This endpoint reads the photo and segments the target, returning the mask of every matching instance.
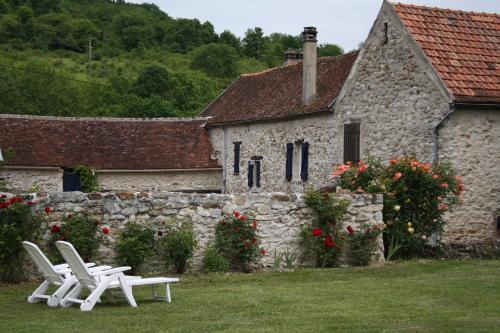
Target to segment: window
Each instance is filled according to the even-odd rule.
[[[252,160],[248,162],[248,187],[251,188],[255,187],[256,188],[260,188],[261,168],[261,161],[259,160]]]
[[[80,179],[80,174],[71,169],[65,169],[63,172],[63,190],[64,192],[75,191],[82,191],[82,187]]]
[[[300,179],[303,181],[307,181],[308,177],[308,154],[309,143],[308,143],[301,140],[294,143],[287,143],[286,148],[286,172],[285,177],[287,181],[298,180],[300,174]]]
[[[344,153],[344,163],[348,162],[357,163],[360,161],[360,123],[353,123],[349,124],[344,124],[344,143],[343,147]]]
[[[234,156],[233,171],[234,175],[239,175],[240,169],[240,156],[241,146],[241,142],[234,142]]]

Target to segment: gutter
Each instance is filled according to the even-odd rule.
[[[432,156],[432,161],[434,165],[438,163],[438,148],[439,150],[438,143],[439,133],[439,128],[441,128],[443,124],[455,111],[455,105],[451,102],[450,105],[451,111],[446,114],[433,128],[433,135]]]

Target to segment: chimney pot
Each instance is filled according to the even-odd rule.
[[[287,51],[285,51],[283,59],[283,66],[287,66],[301,61],[302,59],[302,52],[299,50],[295,50],[289,47]]]

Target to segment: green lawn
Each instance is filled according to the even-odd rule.
[[[111,303],[98,304],[91,313],[82,313],[76,306],[68,309],[50,308],[43,304],[27,304],[25,298],[34,288],[34,283],[14,286],[0,285],[0,332],[246,332],[500,332],[500,261],[471,261],[457,262],[444,261],[422,262],[405,262],[381,267],[321,270],[306,269],[293,272],[273,272],[252,274],[204,275],[185,276],[172,289],[173,303],[153,302],[148,299],[150,288],[138,288],[134,291],[139,307],[133,310],[122,300]]]

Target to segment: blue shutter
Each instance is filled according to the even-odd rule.
[[[261,165],[260,161],[254,161],[255,166],[256,170],[256,187],[260,188],[260,182],[261,174],[260,176],[261,169]]]
[[[301,144],[301,173],[300,173],[302,181],[307,181],[308,179],[308,158],[309,154],[308,151],[309,143],[305,142]]]
[[[293,176],[293,168],[292,170],[293,162],[293,143],[287,143],[286,146],[286,179],[287,181],[291,181]]]
[[[248,163],[248,187],[252,188],[254,183],[253,178],[253,170],[254,166],[252,162],[250,160]]]
[[[234,145],[234,158],[233,171],[235,175],[239,174],[240,170],[240,165],[239,167],[240,161],[240,152],[241,142],[235,142]]]

